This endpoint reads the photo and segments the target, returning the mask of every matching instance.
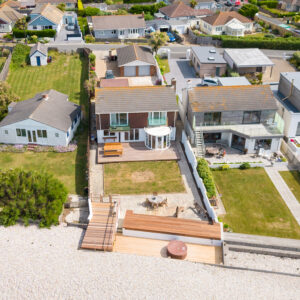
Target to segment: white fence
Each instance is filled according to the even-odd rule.
[[[216,222],[218,222],[217,216],[214,210],[210,204],[209,199],[208,200],[206,189],[201,178],[200,177],[197,171],[197,160],[195,156],[191,146],[184,131],[182,133],[182,142],[184,146],[185,152],[189,162],[191,165],[193,171],[193,175],[197,184],[197,185],[201,192],[203,196],[203,201],[205,205],[207,211],[210,217]]]

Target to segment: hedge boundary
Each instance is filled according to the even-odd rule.
[[[38,30],[22,30],[15,28],[14,27],[13,32],[14,37],[19,38],[24,38],[27,36],[31,36],[35,35],[38,37],[47,37],[54,38],[56,34],[56,30],[52,29]]]

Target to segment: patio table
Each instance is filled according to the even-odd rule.
[[[206,149],[207,153],[216,155],[217,154],[219,153],[219,148],[215,147],[207,147]]]
[[[163,198],[161,196],[157,196],[153,195],[149,198],[149,201],[152,205],[157,206],[163,202]]]

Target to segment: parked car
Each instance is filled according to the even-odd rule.
[[[207,77],[203,78],[201,83],[196,86],[218,86],[218,82],[217,78],[216,78]]]
[[[106,79],[111,79],[115,78],[115,77],[112,70],[107,70],[105,76]]]
[[[176,40],[175,36],[170,32],[167,32],[167,34],[169,38],[169,42],[175,42]]]

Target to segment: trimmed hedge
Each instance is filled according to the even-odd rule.
[[[11,169],[7,171],[0,171],[0,209],[0,224],[7,226],[15,225],[18,220],[23,221],[27,226],[30,220],[38,221],[40,227],[49,227],[52,225],[57,225],[59,222],[59,216],[63,209],[63,205],[67,197],[67,191],[63,184],[52,176],[46,173],[42,173],[35,171],[26,171],[18,169]]]
[[[260,6],[264,6],[264,5],[268,7],[269,8],[276,8],[278,4],[278,1],[257,1],[257,5]]]
[[[123,0],[124,5],[125,4],[140,3],[156,2],[156,0]]]
[[[197,170],[199,175],[202,179],[207,192],[208,199],[213,197],[216,196],[216,190],[214,182],[213,177],[211,170],[208,165],[207,161],[203,158],[202,158],[198,160]]]
[[[13,32],[14,37],[19,38],[24,38],[27,36],[31,36],[35,35],[38,37],[48,37],[52,38],[55,37],[56,33],[56,30],[52,29],[38,30],[22,30],[15,28],[14,27]]]
[[[155,4],[149,5],[135,5],[130,8],[129,11],[132,14],[140,14],[144,12],[145,14],[149,14],[153,15],[159,11],[159,9],[167,5],[163,2],[160,2]]]

